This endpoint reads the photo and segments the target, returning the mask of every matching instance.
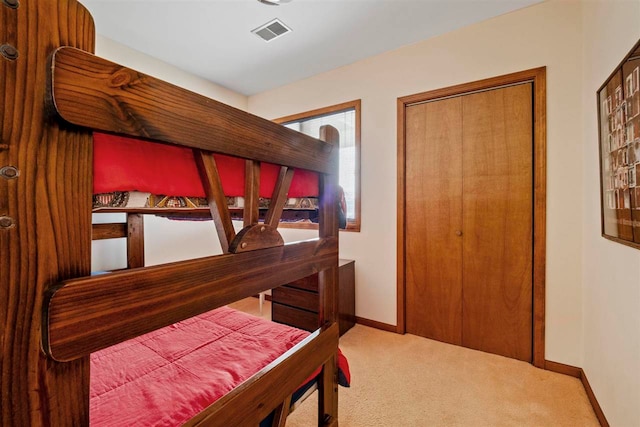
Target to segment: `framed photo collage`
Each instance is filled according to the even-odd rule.
[[[620,65],[598,91],[600,162],[601,190],[602,235],[607,238],[640,249],[640,42],[638,42]]]

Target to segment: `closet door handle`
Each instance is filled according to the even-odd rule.
[[[458,236],[462,236],[462,234],[463,234],[461,230],[458,230],[454,233]]]

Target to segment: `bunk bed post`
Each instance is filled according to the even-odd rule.
[[[337,194],[338,176],[338,153],[339,135],[337,130],[330,126],[321,126],[320,131],[320,139],[335,145],[333,161],[334,171],[329,174],[320,174],[320,181],[319,239],[334,238],[337,246],[339,237],[338,228]],[[337,355],[336,354],[324,364],[318,383],[319,392],[318,405],[318,426],[337,426],[338,420],[338,380]],[[319,272],[320,316],[320,324],[338,322],[338,258],[332,267]]]
[[[51,109],[44,104],[48,94],[49,58],[54,49],[61,45],[69,45],[93,52],[95,38],[93,21],[87,10],[74,0],[5,0],[0,7],[0,97],[2,102],[0,128],[0,388],[1,393],[0,426],[87,425],[89,418],[89,357],[83,357],[69,363],[58,363],[45,356],[42,350],[42,305],[45,294],[51,286],[64,279],[90,274],[92,169],[92,140],[89,131],[77,131],[61,125],[49,115]]]
[[[145,267],[144,239],[144,218],[142,214],[134,213],[126,213],[127,224],[127,269]]]

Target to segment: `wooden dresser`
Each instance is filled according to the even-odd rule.
[[[319,327],[319,318],[318,275],[315,274],[272,290],[272,321],[287,324],[304,330],[313,331]],[[339,324],[340,336],[348,330],[355,324],[355,297],[354,260],[339,259]]]

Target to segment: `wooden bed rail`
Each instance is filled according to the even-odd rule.
[[[314,372],[317,367],[322,365],[329,375],[337,376],[334,359],[338,346],[338,325],[334,323],[329,326],[320,329],[313,333],[248,380],[224,396],[188,422],[184,426],[199,426],[226,427],[230,426],[245,427],[254,427],[275,409],[301,384]],[[322,413],[318,425],[323,425],[326,417],[331,418],[332,414]]]
[[[92,225],[92,240],[100,240],[122,238],[128,237],[127,222],[122,222],[120,223],[101,223]]]
[[[256,251],[236,254],[228,254],[65,281],[54,291],[45,303],[43,348],[54,360],[69,361],[126,340],[204,312],[337,265],[338,253],[337,240],[329,238],[309,241]]]
[[[61,117],[70,123],[95,129],[159,141],[239,157],[325,173],[333,173],[331,157],[337,149],[334,145],[306,135],[187,90],[74,48],[62,47],[54,53],[52,65],[52,101],[56,110]]]
[[[126,218],[125,222],[92,224],[92,240],[102,240],[109,239],[126,238],[127,268],[131,269],[145,266],[144,237],[144,222],[142,214],[136,213],[126,213]]]

